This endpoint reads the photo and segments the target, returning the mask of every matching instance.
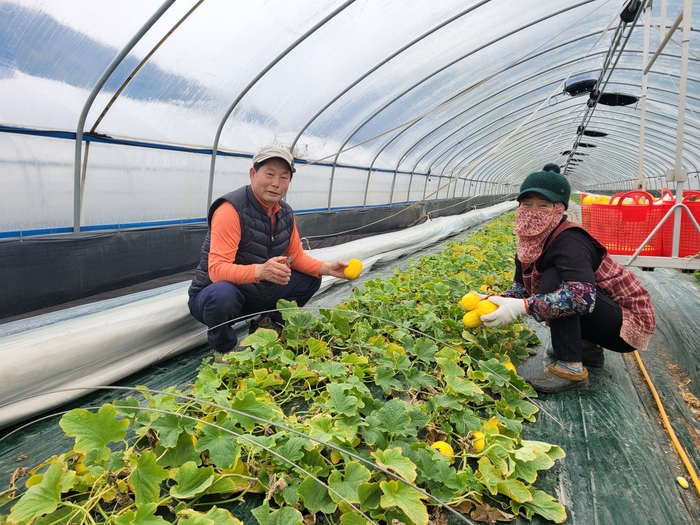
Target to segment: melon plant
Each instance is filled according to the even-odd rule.
[[[565,455],[559,446],[521,438],[522,427],[535,421],[534,390],[510,369],[526,357],[537,338],[526,326],[516,323],[495,329],[465,330],[458,301],[465,291],[485,284],[496,292],[509,286],[514,242],[511,213],[465,239],[449,243],[442,253],[417,259],[388,279],[369,280],[339,307],[311,311],[280,300],[285,326],[282,336],[265,328],[245,338],[242,351],[205,359],[192,386],[152,391],[145,386],[128,390],[121,398],[96,410],[75,409],[62,416],[59,427],[74,440],[73,448],[30,468],[31,486],[23,492],[17,482],[4,496],[14,498],[10,514],[0,518],[10,524],[109,523],[117,525],[178,523],[183,525],[248,523],[306,525],[325,515],[330,522],[346,525],[443,522],[446,516],[469,524],[478,519],[509,521],[519,515],[530,519],[536,514],[559,524],[566,520],[565,509],[555,498],[536,487],[538,473]],[[251,516],[236,516],[242,501],[256,503]]]

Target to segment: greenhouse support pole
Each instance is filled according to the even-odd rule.
[[[642,74],[641,99],[640,128],[640,136],[638,162],[636,189],[646,190],[643,173],[644,157],[645,127],[648,79],[648,73]],[[643,52],[642,59],[642,69],[645,70],[648,60],[650,41],[651,19],[651,7],[649,4],[645,11]]]
[[[207,210],[211,206],[213,193],[213,185],[217,153],[221,135],[225,124],[232,113],[242,99],[259,80],[278,63],[301,43],[350,5],[356,0],[348,0],[321,20],[290,45],[279,55],[256,75],[237,97],[224,114],[217,129],[212,148],[212,155],[210,167],[209,181],[207,203]],[[290,148],[290,152],[293,156],[293,148]]]
[[[683,158],[684,130],[689,54],[689,45],[691,32],[692,12],[692,0],[684,0],[684,6],[681,15],[683,19],[682,34],[681,75],[679,88],[678,118],[675,166],[673,172],[673,179],[676,183],[676,205],[682,204],[684,183],[687,178],[687,171],[682,166]],[[680,205],[675,211],[674,220],[672,250],[672,257],[677,258],[679,253],[681,216],[682,210]],[[662,52],[660,47],[658,53]]]
[[[85,124],[89,111],[97,95],[108,79],[114,71],[133,48],[176,0],[166,0],[161,6],[131,39],[103,73],[89,94],[79,118],[75,139],[76,143],[75,148],[74,171],[74,211],[73,230],[76,234],[80,231],[82,199],[81,168],[82,143]]]

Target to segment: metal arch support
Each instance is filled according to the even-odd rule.
[[[477,104],[475,104],[458,113],[432,130],[421,137],[410,147],[408,151],[412,150],[418,144],[434,133],[438,131],[449,122],[471,111]],[[411,172],[415,172],[418,164],[431,152],[441,144],[476,120],[476,117],[458,128],[442,139],[423,154],[414,165]],[[455,143],[439,154],[429,165],[430,170],[438,160],[457,144],[464,139],[460,139],[457,143]],[[524,96],[533,91],[541,89],[541,86],[526,93],[521,93],[516,97],[505,102],[508,103]],[[494,95],[496,95],[509,90],[513,87],[509,85]],[[556,69],[572,61],[562,63],[544,72]],[[544,73],[540,70],[537,74],[525,79],[528,80]],[[540,54],[532,56],[528,60],[538,57]],[[561,45],[568,45],[573,41],[570,41]],[[521,109],[512,111],[516,112]],[[527,61],[522,61],[521,64]]]
[[[82,200],[81,167],[81,157],[83,136],[86,119],[90,109],[97,95],[108,79],[115,70],[132,49],[169,8],[177,0],[166,0],[160,7],[148,20],[117,55],[100,77],[91,91],[87,98],[79,118],[76,134],[76,138],[74,164],[74,206],[73,231],[76,233],[80,232]]]
[[[518,145],[515,143],[508,149],[509,157],[516,157],[520,159],[527,156],[528,151],[532,151],[528,144]],[[511,172],[509,166],[517,161],[513,161],[513,163],[509,162],[507,164],[509,165],[497,169],[494,177],[493,169],[490,172],[492,176],[492,183],[497,184],[504,183],[507,179],[497,173],[505,171]],[[483,145],[478,150],[482,151],[492,146],[490,145],[498,139],[495,140]],[[477,159],[481,165],[488,159]],[[485,166],[478,171],[486,171]],[[478,157],[479,152],[474,155]],[[522,159],[517,162],[522,163]],[[455,170],[459,168],[459,166],[454,168]],[[504,163],[501,157],[502,163]]]
[[[218,127],[216,133],[212,148],[212,155],[210,168],[207,203],[207,210],[210,206],[212,201],[213,186],[215,169],[218,146],[223,129],[228,119],[241,100],[260,79],[287,55],[316,31],[357,0],[346,0],[345,2],[311,28],[295,41],[263,69],[256,76],[243,90],[229,107],[222,118]]]
[[[526,138],[521,136],[510,147],[507,152],[507,157],[511,157],[517,154],[520,155],[518,152],[522,149],[520,146],[517,146],[518,142],[521,142]],[[497,137],[484,145],[480,146],[476,152],[472,151],[472,156],[485,149],[491,147],[492,144],[497,141],[501,137]],[[630,146],[635,145],[634,140],[629,141]],[[502,155],[498,158],[503,162],[504,156]],[[525,145],[521,147],[529,148],[529,144],[525,144]],[[513,161],[513,163],[522,163],[519,161]],[[620,132],[620,134],[629,133],[627,132]],[[567,124],[563,123],[561,124],[565,126]],[[629,150],[634,149],[630,147]]]
[[[471,12],[491,0],[482,0],[480,3],[470,7],[442,22],[436,26],[391,54],[363,74],[342,90],[317,112],[300,130],[292,142],[292,149],[295,147],[298,141],[311,124],[333,104],[349,91],[363,80],[400,54],[447,25]]]
[[[483,49],[505,37],[516,33],[543,21],[556,15],[587,4],[595,0],[583,0],[575,5],[571,6],[549,15],[511,32],[476,48],[434,71],[422,79],[418,81],[377,109],[353,130],[344,141],[335,156],[331,173],[331,186],[334,177],[335,169],[339,157],[347,144],[359,131],[379,114],[405,95],[418,87],[431,78],[467,57]],[[331,198],[329,194],[329,209]]]
[[[524,139],[522,138],[518,141],[513,143],[509,151],[516,155],[520,156],[529,150],[530,148],[528,143],[524,144],[518,144]],[[634,153],[632,152],[632,148],[628,148],[628,152],[623,154],[630,159],[626,164],[632,166],[634,159]],[[494,140],[480,147],[479,151],[487,148],[498,139],[494,139]],[[631,145],[636,144],[633,138],[627,141]],[[507,160],[503,159],[499,162],[502,166]],[[507,165],[503,167],[500,171],[507,169]],[[630,179],[632,179],[634,175],[630,174]],[[500,181],[500,180],[497,176],[496,179]],[[523,152],[522,154],[518,152]],[[497,163],[499,163],[497,158]]]
[[[500,139],[500,137],[495,137],[493,140],[479,147],[478,151],[490,147],[490,145]],[[634,147],[637,144],[634,138],[630,138],[627,142],[632,147],[628,148],[630,152],[634,150]],[[622,130],[618,130],[619,136],[624,136],[625,134],[629,134],[629,132]],[[660,151],[657,152],[661,156],[664,154]],[[523,140],[523,136],[517,140],[519,141]],[[656,164],[655,160],[650,162],[653,164]],[[661,170],[660,164],[656,167]],[[563,126],[566,126],[566,123],[562,123]],[[497,130],[495,130],[490,133],[493,133]],[[515,141],[514,144],[518,144]]]
[[[394,179],[392,182],[392,197],[393,195],[393,188],[397,172],[401,164],[408,154],[413,150],[423,141],[432,134],[444,126],[449,122],[470,111],[475,106],[473,105],[450,118],[426,134],[421,137],[409,147],[399,160],[395,169]],[[587,38],[595,34],[596,33],[591,33],[572,40],[568,41],[558,45],[545,51],[531,56],[526,59],[513,64],[499,73],[504,73],[516,65],[520,65],[534,59],[551,52],[552,50],[569,45],[574,42]],[[416,162],[411,170],[411,181],[409,184],[408,195],[410,196],[410,189],[414,173],[418,165],[434,147],[433,147],[421,156]],[[534,25],[542,21],[544,19],[540,19],[507,34],[499,38],[499,40],[520,31],[524,28]],[[438,144],[443,142],[460,130],[461,130],[474,120],[462,126],[456,130],[451,132],[451,134],[447,137],[439,141]],[[552,71],[562,67],[572,61],[561,63],[545,71]],[[428,172],[430,172],[435,162],[445,154],[445,151],[436,157],[436,159],[429,166]],[[418,122],[414,122],[400,133],[395,136],[392,141],[399,137],[401,134],[412,126]],[[533,75],[531,78],[541,75],[544,71],[538,71],[537,75]],[[517,98],[521,98],[527,94],[520,93]],[[501,93],[511,88],[505,88],[497,93]],[[455,96],[458,96],[472,88],[470,88]],[[444,176],[444,168],[439,176]],[[490,45],[494,42],[490,42],[485,45]],[[534,90],[541,89],[541,86]],[[425,188],[424,190],[424,198],[425,196]],[[407,196],[407,200],[411,198]],[[486,46],[482,46],[481,49]],[[463,139],[460,139],[459,143]],[[452,148],[452,145],[448,150]],[[427,180],[426,182],[426,188],[427,186]],[[578,5],[574,7],[579,7]]]
[[[523,110],[523,108],[519,108],[518,110],[514,110],[511,114],[513,114]],[[447,150],[448,151],[454,147],[454,145],[452,145],[448,147]],[[444,156],[444,152],[437,157],[439,159],[443,154]],[[487,125],[483,126],[479,129],[484,129]],[[547,118],[551,118],[549,115]],[[497,140],[498,140],[498,138],[494,139]],[[453,158],[457,156],[455,154],[455,156]],[[431,168],[432,170],[432,166],[431,164]],[[508,124],[503,124],[506,125]],[[434,164],[435,160],[433,163]]]
[[[625,142],[630,146],[624,150],[629,152],[636,151],[638,144],[634,136],[631,135],[631,130],[624,128],[616,129],[617,136],[623,137],[629,135],[630,139]],[[669,156],[669,152],[651,147],[650,150],[656,153],[659,158],[664,158],[665,156]],[[661,165],[657,163],[657,162],[654,156],[647,162],[652,166],[656,166],[657,170],[661,171]],[[698,145],[694,144],[692,149],[698,150]],[[650,135],[655,135],[658,133],[654,132]],[[610,120],[614,123],[615,119]]]
[[[417,87],[428,79],[454,64],[470,54],[461,57],[423,79],[378,109],[358,126],[351,133],[342,144],[335,156],[332,165],[330,180],[327,208],[331,210],[332,200],[332,194],[335,172],[339,157],[347,144],[352,138],[357,133],[376,116],[404,95]],[[300,131],[295,139],[295,144],[309,125],[333,103],[358,83],[396,56],[421,40],[472,10],[486,3],[491,0],[486,0],[473,7],[455,16],[440,24],[427,33],[408,44],[373,68],[343,91],[316,114]],[[369,169],[366,184],[365,193],[363,201],[366,207],[372,171],[374,163],[378,157],[378,154],[373,160]],[[393,198],[393,181],[390,200]]]
[[[573,43],[595,35],[595,33],[590,33],[573,40],[570,40],[540,53],[531,56],[526,59],[514,64],[510,67],[503,70],[502,73],[504,73],[517,65],[521,65],[529,61],[551,52],[554,49],[567,46]],[[438,126],[422,137],[407,150],[408,151],[412,150],[419,143],[446,124],[471,110],[475,105],[470,106],[470,107],[455,115],[448,120],[442,123]],[[543,73],[550,71],[553,71],[564,66],[565,65],[575,61],[574,59],[561,63],[560,63],[553,67],[543,71],[539,70],[536,74],[525,79],[527,80],[539,76]],[[427,153],[420,158],[411,171],[415,172],[417,165],[427,154]],[[508,86],[495,94],[498,94],[509,90],[513,86]],[[515,98],[520,98],[526,94],[521,93]],[[514,31],[504,36],[509,36],[518,31]],[[539,21],[535,21],[534,23],[539,23]],[[447,139],[444,139],[439,142],[442,142]],[[461,129],[465,126],[463,126],[458,129]],[[492,42],[487,45],[490,45]]]
[[[448,140],[452,136],[449,135],[439,141],[423,154],[415,163],[411,171],[414,173],[419,163],[428,155],[441,144]],[[448,120],[419,139],[416,143],[417,144],[425,140],[427,137],[436,132],[449,121]],[[431,169],[438,160],[444,155],[446,150],[443,150],[430,164],[429,169]],[[451,133],[453,134],[465,128],[476,120],[476,118],[474,118]],[[473,106],[452,117],[450,121],[470,111]],[[510,115],[522,111],[524,107],[511,111]],[[524,96],[533,91],[540,89],[540,87],[530,91],[531,92],[524,93],[518,96]],[[454,143],[447,148],[447,150],[452,149],[456,143]],[[488,125],[480,127],[476,132],[476,134],[480,130],[488,126]],[[510,88],[508,87],[497,93],[501,93],[506,91]],[[551,68],[552,70],[562,66],[559,65],[555,68]],[[658,89],[654,91],[666,91]],[[509,102],[517,99],[510,99]],[[479,115],[478,118],[485,115]],[[507,114],[504,118],[508,116]]]

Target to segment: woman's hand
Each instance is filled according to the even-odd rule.
[[[523,315],[527,313],[527,299],[509,298],[498,296],[491,296],[487,299],[498,306],[500,308],[489,314],[480,317],[485,326],[490,327],[497,327],[512,322],[518,318],[518,316]]]

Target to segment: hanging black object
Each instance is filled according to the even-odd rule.
[[[598,101],[601,104],[609,106],[625,106],[629,105],[634,104],[638,101],[638,97],[623,94],[619,93],[602,93]]]
[[[608,133],[604,132],[596,131],[587,129],[583,131],[583,135],[591,137],[604,137],[608,135]]]
[[[586,79],[583,80],[567,83],[564,88],[565,92],[571,96],[574,96],[590,92],[594,89],[598,81],[594,79]]]
[[[639,8],[642,0],[630,0],[620,15],[621,20],[625,23],[629,23],[633,21],[637,15],[637,11]]]

